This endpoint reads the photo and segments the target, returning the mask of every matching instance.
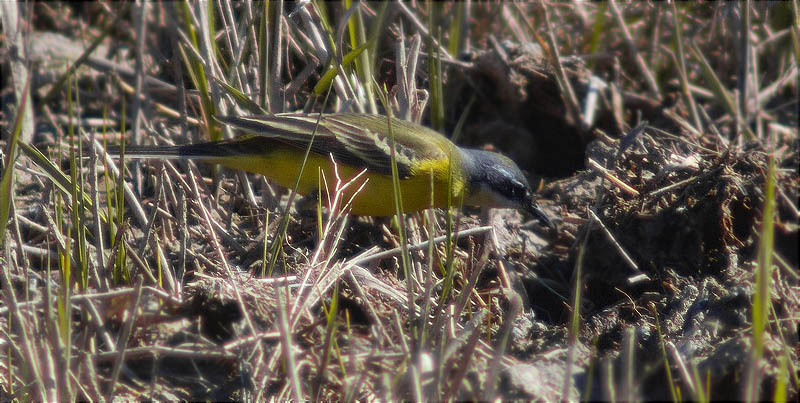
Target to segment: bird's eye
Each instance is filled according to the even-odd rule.
[[[526,188],[522,184],[518,182],[514,182],[511,191],[512,195],[515,199],[519,199],[523,198],[526,192]]]

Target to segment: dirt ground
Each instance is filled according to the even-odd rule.
[[[798,254],[800,211],[797,54],[786,50],[793,24],[783,23],[783,6],[754,5],[753,39],[763,90],[757,107],[739,108],[744,117],[729,113],[699,57],[691,58],[692,102],[687,102],[679,71],[674,66],[672,14],[677,11],[731,94],[737,75],[730,19],[741,7],[688,5],[679,9],[645,3],[625,8],[638,49],[651,49],[648,63],[671,66],[658,71],[659,95],[652,94],[607,5],[475,5],[471,51],[441,60],[445,133],[460,131],[458,145],[502,151],[520,165],[536,189],[539,204],[556,225],[550,229],[516,211],[465,208],[451,218],[444,212],[410,214],[403,220],[408,236],[400,237],[396,219],[339,215],[337,211],[291,211],[285,224],[280,215],[289,193],[261,177],[182,162],[145,161],[129,165],[125,179],[133,189],[114,237],[96,225],[100,212],[115,215],[116,168],[110,162],[74,167],[63,152],[70,140],[95,138],[113,143],[133,132],[130,88],[135,88],[135,25],[128,9],[96,4],[73,6],[51,3],[34,5],[31,92],[35,126],[28,143],[48,153],[51,166],[24,150],[17,155],[10,219],[2,251],[0,398],[207,400],[318,399],[355,400],[670,400],[745,400],[748,376],[758,373],[757,399],[797,399],[800,370],[800,280]],[[190,60],[208,55],[179,55],[178,46],[154,46],[174,39],[166,21],[183,20],[156,5],[144,19],[148,21],[141,131],[147,145],[201,141],[207,133],[203,92],[193,86]],[[316,39],[299,16],[286,14],[287,30],[284,102],[299,110],[312,103],[314,87],[324,74],[323,63],[303,81],[304,65],[320,57],[307,49]],[[377,44],[376,81],[389,83],[395,102],[403,91],[394,42],[400,33],[413,50],[413,15],[424,16],[422,5],[405,14],[397,10]],[[3,47],[2,161],[6,164],[18,103],[8,47]],[[119,23],[68,83],[79,107],[67,102],[66,89],[47,95],[87,45],[80,33],[86,30],[96,37],[111,20]],[[770,263],[766,330],[754,337],[754,306],[763,294],[756,279],[765,259]],[[420,60],[417,85],[429,84],[431,59],[408,52]],[[548,33],[573,52],[553,62]],[[781,56],[780,68],[762,62],[769,50]],[[87,199],[63,186],[81,179]],[[256,74],[261,66],[242,61],[241,75]],[[451,250],[446,240],[429,247],[428,238],[454,236]],[[99,54],[113,56],[129,70],[111,66]],[[421,105],[429,94],[406,88]],[[588,50],[592,31],[601,38],[599,47]],[[369,19],[379,14],[377,4],[366,3]],[[401,244],[412,247],[404,270]],[[763,348],[763,357],[754,361],[755,339]],[[591,122],[585,106],[597,94]],[[219,89],[219,97],[234,105],[232,94]],[[572,106],[562,76],[579,102]],[[339,94],[339,106],[359,101]],[[433,118],[421,112],[415,116],[430,126]],[[446,17],[458,7],[449,3],[441,9]],[[764,222],[773,223],[771,240]],[[130,269],[118,276],[117,264]]]

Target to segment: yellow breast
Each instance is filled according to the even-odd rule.
[[[208,160],[233,169],[239,169],[263,175],[274,182],[288,188],[294,186],[303,156],[304,151],[289,146],[277,145],[264,155],[230,156]],[[404,211],[409,212],[422,210],[431,206],[431,183],[430,172],[434,171],[433,180],[434,207],[442,208],[447,206],[448,173],[449,165],[446,161],[431,162],[421,164],[413,169],[411,177],[400,180],[400,186]],[[368,173],[360,177],[357,183],[352,184],[344,194],[348,200],[366,179],[366,184],[353,201],[351,213],[358,215],[389,216],[395,213],[392,179],[390,175]],[[320,181],[319,174],[321,168],[331,192],[336,183],[331,158],[312,153],[310,154],[298,187],[298,193],[305,195],[318,191]],[[452,184],[452,203],[457,204],[464,191],[464,183],[459,175],[453,175]],[[361,170],[337,163],[340,177],[344,184],[358,174]]]

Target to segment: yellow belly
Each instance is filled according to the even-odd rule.
[[[277,146],[265,155],[232,156],[208,160],[230,168],[261,174],[276,183],[288,188],[293,188],[304,153],[296,148],[285,146]],[[363,175],[343,193],[347,201],[367,178],[366,184],[353,201],[351,213],[358,215],[386,216],[395,214],[394,193],[391,176],[367,173]],[[421,211],[431,206],[431,181],[430,174],[421,172],[406,179],[401,179],[400,184],[404,212]],[[316,191],[320,186],[319,171],[321,167],[329,188],[332,192],[335,185],[334,169],[330,159],[312,153],[309,157],[298,187],[298,192],[304,196]],[[446,175],[434,176],[434,207],[447,207],[447,199],[448,179]],[[357,175],[360,171],[337,162],[340,178],[344,184]],[[463,182],[454,179],[452,189],[452,201],[455,205],[463,192]]]

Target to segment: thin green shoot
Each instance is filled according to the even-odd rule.
[[[673,46],[676,52],[678,73],[680,79],[682,94],[692,116],[695,129],[699,132],[703,132],[702,122],[698,113],[695,101],[690,91],[690,85],[686,71],[684,45],[682,30],[682,25],[679,14],[674,2],[671,3],[672,8],[674,36],[675,38]]]
[[[596,53],[601,40],[606,32],[606,28],[605,25],[607,4],[603,3],[598,3],[591,35],[588,50],[590,54]],[[591,59],[586,62],[594,64],[594,60]]]
[[[435,265],[434,252],[435,254],[434,240],[435,228],[434,224],[435,216],[433,212],[435,201],[434,186],[435,184],[433,171],[429,171],[429,208],[430,214],[427,221],[428,227],[428,261],[425,282],[422,313],[420,319],[420,333],[418,337],[420,341],[420,345],[425,345],[427,337],[427,328],[430,309],[431,294],[433,287],[433,272]]]
[[[71,352],[72,308],[70,301],[72,285],[71,279],[72,259],[72,242],[71,227],[68,226],[65,238],[64,248],[58,251],[59,263],[59,269],[61,280],[61,286],[58,293],[57,307],[58,317],[58,336],[65,347],[62,358],[65,362],[69,362],[69,357]],[[62,199],[60,194],[56,194],[57,199],[56,206],[56,219],[58,231],[63,234],[63,230],[65,226],[63,219],[63,208]]]
[[[125,161],[126,143],[126,106],[125,97],[122,98],[121,121],[121,136],[119,162],[119,174],[117,178],[117,183],[115,187],[115,199],[114,208],[117,231],[122,231],[124,228],[123,224],[125,219],[124,214],[124,208],[125,202],[124,198],[125,174],[126,165]],[[112,236],[112,248],[116,248],[117,252],[112,273],[112,282],[117,285],[126,284],[130,284],[132,280],[126,262],[126,248],[120,243],[124,243],[123,233],[119,233]]]
[[[222,89],[232,96],[236,101],[238,105],[242,106],[251,113],[257,115],[267,115],[269,112],[257,103],[253,101],[241,91],[234,87],[215,77],[214,76],[215,81],[220,85]]]
[[[160,288],[163,288],[163,274],[162,272],[163,268],[161,262],[161,248],[156,246],[155,250],[156,254],[157,276],[158,274],[157,283]],[[154,241],[158,246],[159,242],[157,235]]]
[[[650,303],[650,310],[654,316],[654,320],[660,347],[665,367],[665,372],[667,379],[667,385],[669,389],[672,402],[677,403],[678,401],[678,389],[673,379],[668,357],[665,346],[664,339],[661,329],[657,310],[654,304]]]
[[[791,358],[791,353],[793,346],[788,343],[785,336],[784,337],[782,326],[780,326],[780,320],[775,310],[773,305],[770,300],[770,307],[769,307],[771,314],[774,319],[774,323],[776,328],[776,332],[779,336],[782,348],[782,356],[786,363],[788,363],[792,381],[795,388],[800,388],[800,381],[798,378],[798,372],[795,366],[795,362]],[[779,255],[775,254],[776,258]]]
[[[81,258],[84,253],[80,249],[84,246],[79,243],[82,226],[81,217],[78,212],[81,204],[77,201],[78,195],[78,167],[74,147],[75,134],[72,119],[74,109],[73,105],[72,82],[66,86],[67,108],[67,116],[69,117],[68,132],[71,144],[70,152],[71,184],[70,194],[72,198],[71,213],[71,225],[67,228],[65,247],[62,255],[61,268],[61,287],[59,295],[58,308],[61,340],[64,346],[62,358],[64,363],[69,363],[71,359],[72,345],[72,311],[71,296],[74,276],[72,263],[77,257],[73,255],[73,251],[77,251],[78,278],[82,277],[83,266],[84,262]],[[73,247],[73,229],[78,243],[77,248]],[[68,391],[66,395],[72,395]]]
[[[342,59],[341,63],[332,62],[329,67],[314,87],[313,92],[315,96],[320,96],[327,91],[329,91],[333,81],[342,70],[347,68],[354,62],[358,61],[359,56],[363,54],[370,46],[372,42],[366,42],[346,54]]]
[[[207,31],[205,32],[208,37],[206,38],[211,48],[209,50],[209,54],[218,59],[221,59],[219,50],[217,44],[216,40],[214,36],[217,31],[216,28],[215,5],[217,2],[210,1],[206,3]],[[211,59],[207,61],[211,64]]]
[[[58,242],[59,247],[58,251],[59,273],[63,284],[63,288],[69,293],[69,282],[71,266],[70,265],[69,247],[70,237],[68,233],[65,238],[64,233],[65,227],[68,231],[69,229],[64,222],[64,215],[63,199],[60,193],[54,193],[55,200],[53,202],[57,237],[64,242]],[[59,314],[61,314],[63,301],[59,299]],[[64,323],[58,322],[62,325]]]
[[[476,92],[473,92],[456,125],[451,135],[451,141],[455,144],[457,144],[463,132],[463,128],[466,122],[466,118],[468,117],[471,110],[477,98]]]
[[[332,342],[335,336],[336,330],[336,320],[338,309],[339,283],[337,281],[332,291],[331,303],[328,309],[326,309],[326,332],[325,339],[323,343],[323,348],[321,360],[318,367],[318,371],[314,383],[314,390],[313,392],[314,400],[319,400],[320,396],[322,383],[324,379],[324,375],[328,365],[329,358],[331,351]]]
[[[13,131],[10,137],[4,165],[4,170],[0,184],[0,248],[5,248],[5,241],[6,227],[9,221],[11,202],[14,189],[14,165],[16,161],[17,153],[17,146],[23,123],[25,107],[27,103],[27,96],[29,92],[30,76],[25,85],[24,89],[14,122]]]
[[[213,102],[212,102],[204,65],[200,60],[190,61],[187,54],[183,48],[184,44],[180,44],[179,48],[188,72],[193,84],[198,90],[200,95],[203,114],[207,130],[212,141],[216,141],[221,139],[221,132],[215,129],[216,125],[211,117],[216,115],[216,109]],[[197,33],[192,19],[190,6],[188,2],[176,3],[176,7],[181,7],[177,11],[183,15],[184,27],[194,49],[200,49],[200,45]],[[210,3],[208,6],[213,16],[213,9]],[[192,51],[188,55],[196,55]],[[213,27],[210,22],[208,26]]]
[[[689,48],[691,53],[699,63],[705,78],[711,85],[711,89],[715,95],[715,99],[719,100],[724,108],[731,116],[735,116],[738,121],[735,123],[743,130],[747,140],[752,140],[756,137],[748,125],[741,121],[735,101],[729,91],[724,85],[706,58],[696,44],[691,43]]]
[[[86,244],[86,217],[83,210],[87,208],[81,195],[85,186],[82,173],[82,136],[77,136],[73,119],[75,108],[72,102],[78,102],[77,96],[78,92],[77,78],[67,86],[67,101],[68,133],[70,144],[70,165],[71,187],[70,192],[72,201],[71,212],[72,228],[75,232],[76,253],[77,273],[76,279],[81,290],[85,292],[88,288],[88,265],[87,256],[88,248]],[[73,98],[73,84],[75,89],[75,95]],[[76,156],[76,147],[78,152]]]
[[[568,341],[566,366],[562,388],[562,398],[568,398],[571,389],[572,369],[576,345],[577,343],[580,330],[580,310],[582,295],[582,267],[583,267],[589,230],[587,230],[578,249],[578,254],[575,265],[574,280],[572,293],[570,325],[568,329]]]
[[[795,65],[800,65],[800,9],[798,9],[798,1],[792,1],[792,11],[794,18],[792,18],[793,29],[789,31],[791,32],[791,36],[792,48],[794,57]]]
[[[585,386],[582,394],[581,401],[589,401],[592,389],[594,376],[597,360],[597,355],[598,349],[597,349],[599,337],[595,336],[592,340],[592,353],[590,354],[589,365],[586,372],[587,373]]]
[[[778,403],[778,402],[782,403],[787,401],[787,391],[788,377],[787,361],[786,357],[782,355],[778,357],[778,372],[776,376],[776,380],[775,389],[772,397],[774,402]]]
[[[6,357],[7,357],[5,362],[8,369],[8,382],[7,385],[9,395],[13,395],[16,393],[15,390],[16,383],[15,374],[15,370],[13,356],[12,344],[8,342],[8,346],[6,350]],[[16,325],[14,321],[14,317],[11,310],[9,308],[7,319],[6,317],[7,322],[6,322],[9,329]],[[5,265],[6,261],[3,257],[0,261]],[[49,266],[49,258],[47,263]]]
[[[607,357],[606,364],[606,368],[605,373],[607,374],[606,381],[606,394],[605,398],[611,402],[617,402],[617,396],[616,389],[614,383],[614,369],[613,360]],[[565,377],[569,375],[566,373]]]
[[[428,27],[429,35],[427,38],[428,56],[429,82],[431,94],[430,116],[432,127],[436,130],[441,132],[444,128],[444,104],[442,84],[441,54],[435,43],[441,43],[441,29],[438,23],[439,6],[435,5],[434,2],[428,2]],[[437,41],[434,40],[434,35],[437,35]]]
[[[257,44],[259,60],[258,62],[259,66],[258,70],[260,83],[258,97],[258,102],[261,107],[266,110],[271,110],[268,95],[271,84],[270,79],[269,57],[270,53],[269,43],[269,18],[270,14],[269,10],[272,2],[262,1],[261,16],[259,19],[258,36]]]
[[[276,235],[272,242],[270,249],[270,261],[266,274],[262,270],[261,276],[271,276],[279,256],[283,254],[283,242],[286,237],[290,216],[289,211],[294,200],[297,194],[297,190],[313,145],[322,116],[322,111],[318,116],[310,139],[305,151],[304,156],[290,194],[286,207],[282,213],[280,226]],[[327,106],[330,93],[330,87],[324,99],[321,110],[324,111]]]
[[[268,253],[269,225],[270,218],[270,213],[267,209],[265,212],[265,218],[263,234],[264,234],[264,239],[262,251],[262,257],[261,270],[262,276],[267,270]]]
[[[37,166],[42,169],[44,175],[47,176],[60,192],[67,197],[71,199],[72,189],[71,179],[51,159],[36,148],[24,142],[18,142],[17,147]],[[85,192],[81,191],[81,196],[84,200],[84,205],[88,208],[92,206],[91,197]],[[102,213],[100,219],[104,221],[107,219]]]
[[[323,231],[324,233],[323,224],[322,204],[323,192],[323,182],[324,176],[323,172],[322,167],[318,167],[318,172],[317,179],[318,177],[317,196],[316,205],[317,223],[318,243],[321,243],[323,239]]]
[[[286,375],[292,387],[292,398],[297,401],[304,400],[300,386],[300,382],[298,378],[300,375],[297,370],[296,360],[292,344],[293,337],[290,333],[288,314],[288,301],[290,297],[288,288],[278,287],[278,309],[279,315],[278,327],[280,334],[280,342],[285,368]]]
[[[387,124],[390,142],[390,153],[392,174],[393,192],[395,211],[395,222],[400,240],[401,252],[401,263],[406,283],[408,316],[412,325],[411,334],[416,336],[419,333],[414,329],[415,323],[415,302],[413,271],[411,268],[411,259],[407,245],[407,235],[405,223],[405,217],[399,176],[396,158],[395,138],[392,123],[392,109],[388,97],[388,89],[384,86],[382,90],[378,92],[381,102],[386,110]]]
[[[456,244],[453,239],[457,239],[458,226],[457,221],[460,217],[460,214],[454,221],[452,211],[453,201],[454,171],[454,164],[448,164],[447,192],[446,239],[446,249],[447,251],[446,260],[442,268],[442,272],[444,276],[444,282],[439,303],[440,307],[444,307],[452,292],[455,275],[454,265]],[[458,200],[459,204],[458,212],[460,211],[463,203],[463,197]],[[453,160],[452,155],[450,160]]]
[[[60,76],[56,83],[50,89],[40,102],[37,102],[37,114],[39,114],[44,106],[49,105],[56,96],[61,93],[62,88],[68,79],[75,77],[74,73],[89,57],[94,51],[106,38],[110,33],[119,28],[118,23],[123,16],[128,15],[128,4],[124,4],[119,11],[116,18],[107,25],[103,30],[74,62],[67,69],[64,75]]]
[[[105,221],[108,227],[107,232],[112,243],[110,246],[113,250],[113,243],[117,232],[118,226],[114,219],[116,215],[113,209],[112,195],[116,194],[116,188],[112,189],[113,183],[110,176],[108,162],[100,153],[97,157],[102,159],[102,163],[104,168],[103,173],[103,178],[105,193],[105,211],[98,209],[98,213],[107,217]],[[103,111],[102,139],[103,143],[103,150],[107,149],[108,143],[107,145],[108,126],[104,123],[108,121],[108,108],[104,106]],[[108,261],[109,254],[105,260]],[[91,146],[94,147],[93,143]]]
[[[692,373],[691,374],[693,381],[696,386],[694,391],[695,393],[693,399],[699,403],[709,403],[709,397],[706,393],[706,388],[697,368],[696,362],[692,361],[691,364]]]
[[[371,44],[373,40],[367,41],[365,28],[361,8],[364,4],[360,2],[356,4],[357,8],[348,22],[348,28],[351,47],[355,49],[367,44],[366,49],[359,53],[359,57],[355,61],[355,65],[359,80],[363,87],[366,99],[369,106],[368,111],[373,114],[377,113],[377,106],[375,102],[373,83],[372,79],[373,73],[372,58],[370,52]],[[344,0],[344,8],[349,9],[353,4],[353,0]]]
[[[464,41],[464,36],[462,32],[464,28],[464,18],[465,12],[464,8],[469,4],[465,2],[457,2],[451,5],[455,8],[455,18],[451,21],[448,36],[448,51],[453,58],[456,60],[463,49]]]
[[[378,42],[377,39],[382,33],[387,32],[388,28],[384,23],[386,20],[387,10],[391,3],[392,2],[379,2],[378,9],[370,27],[370,31],[369,38],[371,38],[370,42],[369,53],[370,58],[369,63],[373,66],[372,69],[373,72],[377,70],[375,67],[377,63],[377,46]],[[369,80],[374,84],[369,88],[372,88],[372,92],[371,96],[375,96],[376,88],[371,74]]]
[[[770,155],[768,159],[768,173],[765,181],[764,204],[762,211],[762,226],[758,246],[757,269],[755,275],[755,288],[753,298],[752,317],[753,347],[746,387],[746,401],[759,401],[758,393],[760,381],[760,363],[763,355],[764,341],[768,317],[771,293],[772,265],[772,259],[774,240],[775,190],[775,174],[774,157]]]
[[[338,342],[338,338],[332,338],[333,346],[336,353],[340,371],[341,371],[345,380],[347,377],[347,372],[341,349]],[[351,325],[350,310],[344,310],[345,320],[345,327],[347,334],[347,339],[352,339],[352,332]]]
[[[326,33],[330,52],[330,61],[334,59],[339,53],[339,46],[337,46],[337,42],[334,37],[335,33],[334,24],[331,23],[328,18],[328,13],[323,10],[328,10],[324,2],[313,2],[312,5],[315,9],[319,18],[319,22],[325,32]]]

